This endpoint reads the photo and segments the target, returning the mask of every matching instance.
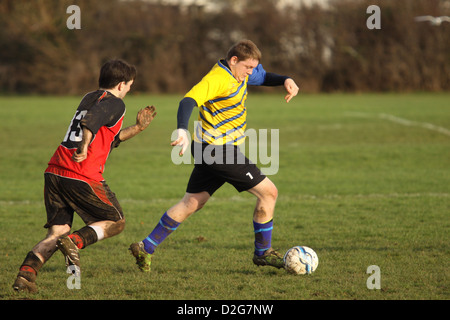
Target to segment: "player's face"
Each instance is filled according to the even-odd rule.
[[[236,57],[232,57],[229,63],[231,71],[232,71],[233,75],[238,81],[239,82],[243,82],[247,76],[251,75],[253,71],[253,69],[257,67],[259,63],[259,61],[254,59],[250,59],[239,61]]]
[[[121,83],[119,96],[122,100],[130,90],[132,85],[134,81],[133,80],[129,80],[131,81]]]

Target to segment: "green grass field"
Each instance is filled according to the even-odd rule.
[[[53,152],[62,139],[81,97],[0,97],[1,136],[0,143],[0,299],[69,299],[216,300],[369,300],[449,299],[450,145],[450,94],[366,94],[300,95],[286,105],[281,92],[276,94],[250,94],[248,101],[248,129],[280,129],[279,172],[271,177],[279,191],[272,245],[281,252],[295,245],[306,245],[315,249],[320,260],[317,272],[307,276],[292,276],[281,270],[254,266],[252,260],[254,235],[252,225],[254,198],[248,193],[238,193],[228,185],[219,190],[205,207],[187,220],[159,247],[154,257],[151,274],[141,274],[127,249],[130,243],[144,239],[151,231],[163,213],[183,196],[192,165],[173,165],[171,158],[170,136],[176,125],[176,112],[181,96],[128,95],[125,100],[128,109],[124,125],[133,125],[137,110],[149,104],[157,105],[158,115],[146,132],[123,144],[110,155],[104,177],[120,201],[126,214],[127,226],[124,232],[81,251],[82,269],[81,290],[68,290],[63,257],[58,251],[41,270],[37,282],[40,292],[34,295],[14,292],[11,287],[19,267],[28,251],[45,236],[45,209],[43,203],[43,172]],[[367,289],[367,267],[377,265],[381,273],[381,289]],[[82,227],[82,221],[75,216],[74,229]]]

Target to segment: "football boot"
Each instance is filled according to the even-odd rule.
[[[150,254],[145,251],[143,242],[142,241],[138,243],[134,243],[130,245],[129,249],[131,253],[136,259],[136,263],[141,271],[146,272],[150,272],[151,268],[151,262],[152,254]]]
[[[262,256],[257,256],[256,253],[253,257],[253,263],[258,266],[272,266],[276,268],[284,268],[284,265],[283,256],[272,248],[267,249]]]

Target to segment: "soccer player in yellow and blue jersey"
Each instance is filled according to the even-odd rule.
[[[199,118],[194,130],[194,141],[191,148],[195,163],[185,194],[181,201],[165,212],[156,226],[147,238],[129,247],[141,271],[150,271],[151,257],[157,246],[187,218],[193,213],[201,209],[213,194],[218,189],[226,182],[232,184],[238,192],[247,191],[256,196],[257,200],[253,216],[253,221],[255,236],[255,247],[253,261],[256,265],[268,265],[278,268],[283,268],[283,257],[271,247],[273,223],[273,215],[278,192],[273,182],[262,173],[257,166],[242,154],[238,146],[245,141],[246,118],[247,114],[245,103],[249,85],[277,86],[284,85],[287,92],[285,99],[287,103],[299,92],[295,82],[288,77],[266,72],[260,63],[262,53],[251,40],[242,40],[230,48],[225,59],[218,61],[206,76],[187,93],[180,103],[177,116],[178,137],[171,146],[181,146],[180,156],[184,154],[190,142],[187,134],[188,124],[192,111],[195,107],[199,107]]]

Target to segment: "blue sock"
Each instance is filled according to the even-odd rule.
[[[273,219],[271,219],[271,220],[267,222],[262,224],[254,222],[253,223],[255,235],[255,255],[259,256],[263,255],[265,251],[269,249],[271,247],[271,243],[273,224]]]
[[[145,251],[151,254],[153,254],[157,246],[169,235],[176,230],[180,223],[174,220],[167,215],[166,211],[161,218],[159,222],[154,229],[147,238],[143,240],[144,246]]]

